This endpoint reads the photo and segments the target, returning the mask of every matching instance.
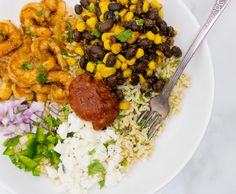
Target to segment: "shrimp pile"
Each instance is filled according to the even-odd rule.
[[[17,99],[24,97],[27,101],[34,100],[45,102],[51,100],[60,103],[68,103],[69,87],[73,77],[68,71],[68,63],[62,53],[70,49],[76,47],[75,43],[72,44],[66,39],[61,38],[67,33],[68,21],[71,28],[76,29],[76,18],[67,15],[66,8],[66,3],[62,0],[43,0],[39,3],[34,2],[26,4],[21,10],[20,17],[21,27],[17,28],[11,21],[1,21],[0,24],[0,100],[7,100],[13,97]]]

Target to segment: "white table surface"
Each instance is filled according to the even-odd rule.
[[[206,134],[197,151],[191,160],[185,167],[169,184],[156,194],[236,194],[236,102],[236,62],[234,57],[236,56],[236,10],[236,1],[232,0],[228,7],[207,37],[208,42],[212,56],[215,70],[215,99],[214,106],[210,122]],[[210,8],[214,1],[215,0],[184,0],[184,1],[196,17],[200,23],[204,22]]]
[[[236,194],[236,134],[236,86],[236,62],[234,57],[236,56],[236,22],[236,1],[232,0],[227,9],[209,34],[207,38],[211,52],[215,70],[215,78],[216,82],[215,95],[215,101],[212,116],[205,136],[194,156],[186,166],[169,184],[156,194]],[[201,24],[207,15],[208,11],[214,0],[184,0],[184,1],[196,17]],[[0,190],[0,194],[5,194],[7,193],[2,187]]]

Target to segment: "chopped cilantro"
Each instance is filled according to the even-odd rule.
[[[127,166],[128,162],[127,159],[123,159],[120,164],[122,165],[120,166]]]
[[[138,26],[143,26],[144,22],[144,20],[142,19],[138,19],[137,18],[136,23]]]
[[[132,35],[132,31],[133,30],[130,29],[126,30],[120,33],[116,36],[117,39],[122,42],[126,42]]]
[[[70,31],[72,27],[72,24],[71,23],[67,21],[65,24],[66,25],[66,29]]]
[[[102,179],[102,180],[98,182],[100,187],[101,190],[105,185],[105,179]]]
[[[33,34],[32,33],[29,27],[26,27],[25,30],[25,34],[29,35]]]
[[[72,43],[74,40],[72,31],[68,31],[70,32],[67,32],[67,41],[70,43]]]
[[[5,36],[2,29],[0,29],[0,37],[4,39],[5,39]]]
[[[125,117],[125,115],[118,115],[116,119],[120,120],[121,119]]]
[[[119,15],[119,11],[115,11],[114,13],[116,20],[118,20],[120,16]]]
[[[65,40],[65,36],[64,35],[60,35],[59,37],[58,35],[58,40],[62,42]]]
[[[95,11],[94,10],[94,4],[91,4],[87,6],[87,9],[91,12]]]
[[[93,32],[90,34],[96,37],[99,38],[101,37],[101,32],[100,32],[97,30]]]
[[[63,50],[61,52],[62,55],[67,56],[68,56],[68,52]]]
[[[88,175],[92,175],[100,173],[103,175],[107,172],[106,171],[104,167],[100,162],[99,160],[94,160],[93,163],[91,163],[88,167]]]
[[[71,132],[67,134],[67,137],[73,137],[75,133],[73,132]]]
[[[34,68],[34,64],[30,62],[27,61],[22,64],[21,69],[26,70],[32,70]]]
[[[104,63],[100,60],[99,60],[95,63],[99,64],[103,64]]]
[[[45,73],[40,73],[42,74],[38,74],[36,77],[37,82],[41,84],[45,84],[47,80],[47,74]]]
[[[61,120],[59,118],[55,118],[50,114],[48,115],[47,116],[43,118],[43,121],[46,125],[50,133],[51,132],[52,132],[53,127],[57,127],[61,124]]]
[[[104,145],[106,148],[110,145],[115,145],[116,143],[116,141],[112,139],[113,140],[107,141],[109,142],[104,143]]]
[[[71,112],[69,108],[70,107],[65,106],[59,111],[62,112],[64,115],[64,119],[67,120],[69,115]]]
[[[37,71],[41,71],[41,72],[45,70],[45,67],[43,65],[39,65],[37,69],[39,70]]]
[[[90,155],[94,155],[92,154],[96,153],[96,150],[94,149],[91,150],[87,153]]]
[[[43,9],[39,11],[37,11],[34,13],[38,16],[42,16],[44,10]]]

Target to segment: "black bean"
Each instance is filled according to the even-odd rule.
[[[182,56],[182,52],[180,48],[176,46],[174,46],[174,48],[173,46],[171,50],[172,52],[172,53],[175,57],[180,58]]]
[[[112,43],[116,43],[117,41],[116,37],[115,36],[111,36],[110,40],[111,40]]]
[[[167,25],[165,21],[162,20],[162,22],[159,26],[160,31],[164,34],[166,34]]]
[[[143,1],[142,0],[138,0],[136,6],[135,14],[136,13],[137,14],[141,14],[143,10],[142,7],[143,9]]]
[[[95,74],[90,72],[86,71],[86,74],[92,78],[94,78]]]
[[[173,45],[174,41],[173,39],[168,37],[166,40],[166,44],[170,45],[169,46]]]
[[[85,8],[86,10],[89,5],[89,2],[86,0],[80,0],[80,2],[81,6]]]
[[[123,79],[118,79],[117,81],[117,85],[123,85],[125,82],[125,80]]]
[[[157,45],[157,49],[163,52],[164,52],[170,49],[170,47],[167,43],[164,43]]]
[[[111,3],[108,5],[108,9],[111,11],[119,11],[123,9],[123,5],[119,3]]]
[[[98,17],[102,14],[100,8],[98,4],[95,4],[95,12],[98,19],[100,18]]]
[[[109,86],[110,88],[114,88],[116,86],[117,82],[117,80],[115,76],[111,76],[109,77],[104,79],[105,84]]]
[[[93,46],[89,46],[86,50],[87,53],[90,54],[99,59],[103,59],[105,55],[105,51],[100,47],[96,45],[91,45]]]
[[[148,18],[152,20],[155,20],[159,18],[158,9],[154,8],[151,8],[149,14],[148,13]]]
[[[120,101],[124,99],[124,96],[122,91],[118,89],[117,89],[113,90],[113,91],[118,100]]]
[[[142,19],[146,19],[148,17],[146,13],[141,13],[140,16]]]
[[[140,79],[138,74],[134,73],[131,75],[131,80],[130,84],[133,85],[137,85],[138,84]]]
[[[150,40],[146,38],[145,39],[141,39],[139,42],[139,44],[142,48],[146,49],[147,48],[151,48],[153,45],[154,44],[153,41]]]
[[[174,28],[171,26],[170,26],[166,28],[166,35],[170,37],[174,37],[176,34]]]
[[[158,79],[157,82],[152,85],[153,90],[157,92],[161,92],[165,85],[165,81],[162,79]]]
[[[148,77],[147,80],[147,82],[151,84],[151,85],[155,84],[158,80],[159,79],[155,76],[151,76],[153,77]]]
[[[147,66],[147,63],[143,61],[141,61],[136,64],[135,65],[135,72],[138,73],[142,73],[146,70]]]
[[[150,61],[154,60],[154,62],[157,58],[157,54],[154,52],[149,52],[148,55],[148,61]],[[154,49],[154,51],[155,51],[155,50]]]
[[[166,50],[164,53],[165,57],[170,58],[172,57],[172,53],[171,50]]]
[[[148,19],[144,19],[144,25],[147,27],[153,27],[155,24],[155,20]]]
[[[96,26],[99,31],[103,33],[108,31],[112,28],[114,23],[112,19],[109,19],[104,22],[98,22]]]
[[[74,41],[79,42],[81,41],[82,37],[81,33],[75,29],[74,31],[73,29],[73,37]]]
[[[77,4],[76,3],[74,10],[75,8],[75,13],[79,15],[82,13],[83,9],[83,7],[81,5]]]
[[[90,17],[88,15],[84,15],[82,18],[85,23]]]
[[[118,80],[121,79],[123,79],[123,73],[121,69],[117,69],[115,76],[116,76]]]
[[[137,50],[135,47],[129,47],[125,52],[124,54],[125,58],[129,60],[133,58],[136,54]]]
[[[122,45],[122,50],[124,51],[128,49],[129,45],[127,42],[123,42]]]
[[[89,62],[84,58],[86,57],[81,57],[80,60],[80,66],[82,69],[86,69],[87,62]]]
[[[112,19],[113,21],[114,14],[110,11],[106,11],[104,14],[104,19],[105,21],[109,19]]]
[[[91,41],[96,39],[96,37],[92,35],[90,31],[86,30],[83,32],[83,38],[87,39],[87,40]]]
[[[115,65],[116,61],[116,56],[112,53],[110,54],[109,55],[106,61],[106,66],[111,67],[113,67]]]
[[[141,89],[140,89],[142,93],[144,93],[150,91],[150,84],[147,82],[146,82],[142,84]]]

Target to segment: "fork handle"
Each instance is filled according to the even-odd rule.
[[[199,46],[211,28],[223,11],[226,7],[230,1],[231,0],[216,0],[215,4],[214,5],[208,18],[200,30],[189,49],[188,50],[181,63],[177,68],[175,72],[171,78],[169,82],[164,88],[161,94],[162,95],[167,98],[168,98],[175,85],[182,74],[185,68],[189,62]]]

